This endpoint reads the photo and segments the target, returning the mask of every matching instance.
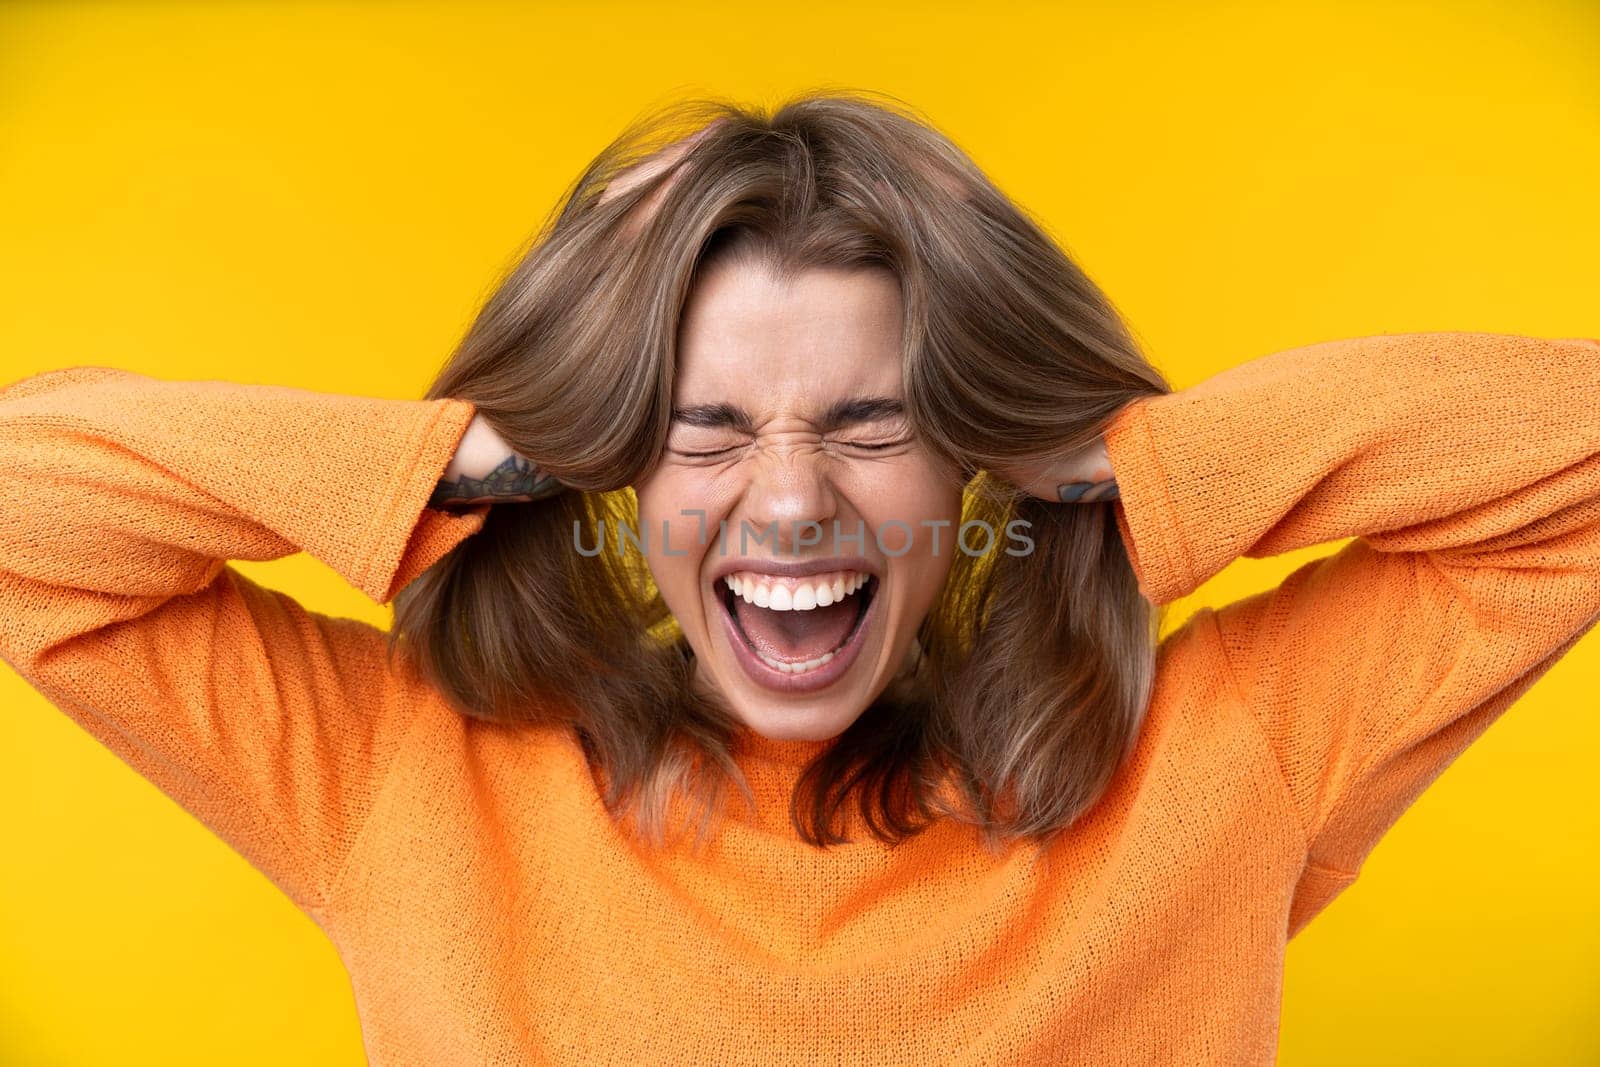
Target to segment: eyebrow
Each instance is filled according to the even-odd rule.
[[[897,399],[886,397],[859,397],[837,401],[829,407],[820,420],[820,430],[827,432],[850,425],[899,417],[904,414],[904,404]],[[724,402],[673,407],[672,420],[677,423],[704,428],[731,428],[744,433],[754,433],[754,423],[748,412],[733,404]]]

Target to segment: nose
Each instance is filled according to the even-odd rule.
[[[805,443],[763,451],[756,459],[745,494],[744,518],[754,529],[749,536],[751,553],[758,553],[764,549],[784,555],[806,555],[808,546],[825,546],[832,536],[831,522],[837,514],[837,499],[825,452],[820,448]],[[756,536],[764,538],[759,547],[753,542]]]

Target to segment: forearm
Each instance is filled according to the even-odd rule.
[[[1508,549],[1575,528],[1594,499],[1600,432],[1593,397],[1600,375],[1600,343],[1459,331],[1355,337],[1299,346],[1240,363],[1186,389],[1140,400],[1108,427],[1105,436],[1151,600],[1159,604],[1188,595],[1239,557],[1265,558],[1332,541],[1361,536],[1376,551],[1435,552],[1436,562],[1505,567]],[[1574,571],[1587,564],[1576,539],[1544,558]]]
[[[382,604],[401,566],[411,575],[473,529],[469,516],[432,514],[425,535],[410,542],[412,526],[475,413],[467,402],[394,400],[218,380],[163,379],[108,367],[78,366],[48,371],[0,388],[0,570],[16,583],[0,583],[0,615],[20,628],[0,633],[0,655],[12,639],[31,641],[34,650],[159,607],[163,599],[196,593],[231,560],[266,561],[302,551],[326,564],[353,586]]]
[[[475,414],[429,501],[430,506],[441,508],[461,508],[483,503],[524,502],[553,495],[563,488],[556,479],[537,470],[531,461],[512,450],[483,418],[481,414]]]

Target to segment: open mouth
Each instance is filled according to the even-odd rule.
[[[861,648],[880,582],[878,577],[860,572],[838,572],[799,579],[768,578],[748,571],[718,578],[718,596],[724,610],[730,641],[747,673],[759,684],[780,690],[808,690],[825,686],[843,675]]]

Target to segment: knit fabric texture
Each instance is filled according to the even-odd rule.
[[[1136,747],[1096,807],[1047,848],[1021,843],[990,853],[970,829],[944,822],[894,848],[865,838],[823,852],[801,843],[787,819],[789,787],[815,744],[746,737],[739,756],[759,799],[757,817],[729,815],[707,850],[645,848],[608,819],[574,738],[556,729],[489,725],[457,713],[403,661],[390,669],[379,628],[312,612],[227,565],[307,551],[380,604],[481,527],[488,505],[453,514],[426,505],[475,409],[466,400],[385,400],[236,382],[165,380],[95,365],[44,372],[0,390],[0,655],[48,700],[258,867],[328,934],[348,969],[372,1064],[1273,1064],[1286,942],[1356,878],[1373,845],[1431,782],[1598,620],[1600,590],[1600,342],[1441,331],[1308,344],[1243,363],[1189,388],[1127,404],[1105,433],[1121,497],[1111,506],[1144,594],[1157,605],[1188,595],[1234,560],[1354,538],[1260,594],[1195,614],[1160,643],[1155,688]]]

